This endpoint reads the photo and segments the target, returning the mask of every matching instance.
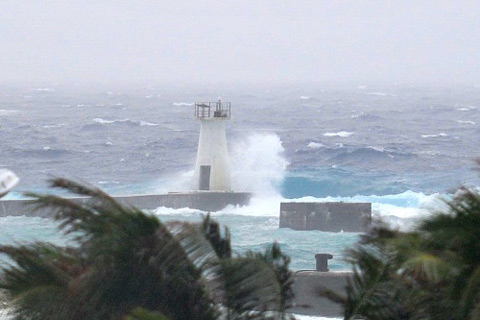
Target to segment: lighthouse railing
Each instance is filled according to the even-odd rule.
[[[198,119],[206,119],[210,118],[225,119],[230,119],[231,113],[231,102],[223,102],[219,101],[217,102],[205,102],[195,103],[195,117]]]

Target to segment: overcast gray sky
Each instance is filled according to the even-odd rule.
[[[124,1],[116,0],[78,1],[0,0],[0,83],[32,81],[98,83],[166,81],[177,82],[212,82],[221,81],[238,82],[333,81],[448,82],[480,83],[480,1],[406,0],[396,1],[330,0],[300,1],[225,0],[219,1],[146,0]]]

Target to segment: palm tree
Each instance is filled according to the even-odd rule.
[[[81,200],[74,200],[52,195],[29,194],[35,200],[35,208],[48,208],[59,223],[59,228],[74,242],[70,246],[57,246],[49,243],[37,242],[25,245],[0,246],[0,252],[6,254],[14,263],[4,268],[0,284],[12,301],[14,319],[103,319],[160,320],[193,319],[285,319],[289,316],[284,312],[291,300],[291,275],[288,269],[288,260],[275,244],[263,254],[249,253],[243,256],[232,256],[228,229],[222,234],[219,225],[208,216],[199,224],[180,222],[162,223],[159,219],[136,208],[122,204],[97,188],[64,179],[55,179],[50,182],[54,186],[85,197]]]
[[[343,306],[345,319],[361,318],[366,319],[466,319],[473,320],[480,319],[480,193],[476,190],[463,188],[453,200],[447,201],[448,209],[437,213],[421,222],[413,231],[405,232],[394,230],[384,225],[379,225],[368,232],[355,247],[347,252],[347,259],[353,267],[353,275],[346,288],[346,295],[339,295],[327,290],[320,290],[320,294],[328,297]]]

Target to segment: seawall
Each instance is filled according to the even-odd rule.
[[[372,210],[371,203],[355,203],[333,202],[289,202],[287,203],[281,203],[279,225],[280,228],[290,228],[296,230],[317,230],[335,232],[364,232],[369,226],[371,222]]]
[[[229,205],[238,206],[248,205],[250,199],[253,194],[245,192],[220,192],[212,191],[198,192],[183,192],[162,194],[119,196],[114,196],[115,199],[124,204],[131,205],[143,209],[151,210],[162,206],[175,209],[188,207],[189,208],[212,212],[218,211]],[[32,212],[32,205],[33,200],[0,200],[0,216],[18,216],[22,215],[48,217],[51,213],[47,210],[43,209]],[[82,201],[87,198],[76,197],[71,199]]]

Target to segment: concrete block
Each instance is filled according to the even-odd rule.
[[[347,232],[363,232],[367,229],[371,222],[371,203],[355,203],[333,202],[313,202],[309,203],[303,202],[297,202],[283,203],[282,201],[280,208],[280,217],[279,228],[290,228],[296,230],[316,230],[336,232],[344,231]]]
[[[113,196],[121,203],[134,206],[139,208],[152,210],[162,206],[172,208],[183,208],[187,207],[204,211],[214,212],[222,209],[229,205],[240,206],[248,205],[249,201],[251,197],[251,193],[241,192],[220,192],[209,191],[205,192],[194,192],[174,193],[155,195],[142,195],[120,196]],[[51,211],[43,209],[32,212],[32,200],[0,200],[0,216],[22,216],[20,215],[46,217],[51,215]],[[76,197],[71,199],[78,201],[83,201],[87,198]]]

